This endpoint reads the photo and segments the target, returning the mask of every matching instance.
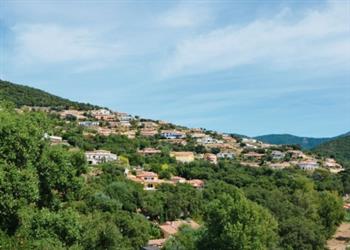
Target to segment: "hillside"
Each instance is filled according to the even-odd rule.
[[[12,102],[18,107],[25,105],[29,106],[52,107],[62,107],[64,108],[69,107],[82,110],[86,110],[94,108],[98,108],[99,107],[89,104],[81,103],[72,101],[59,97],[38,89],[22,85],[16,84],[6,81],[0,80],[0,100],[4,100]]]
[[[338,161],[345,163],[347,163],[347,165],[350,165],[350,135],[345,135],[343,136],[337,137],[336,139],[326,142],[316,147],[313,151],[318,154],[326,156],[333,157]]]
[[[301,137],[288,134],[270,134],[268,135],[264,135],[255,137],[255,139],[259,140],[266,143],[282,145],[283,144],[287,144],[291,145],[291,144],[295,145],[299,145],[304,149],[311,149],[319,145],[332,139],[333,138],[321,138]]]
[[[343,201],[337,194],[350,193],[349,177],[343,173],[332,175],[324,170],[312,172],[297,169],[304,158],[311,160],[311,169],[317,160],[314,156],[285,146],[265,145],[259,141],[202,129],[187,128],[162,121],[155,121],[105,109],[79,110],[50,110],[46,113],[33,110],[22,112],[0,102],[0,212],[0,249],[53,249],[119,249],[128,250],[151,249],[165,250],[178,249],[240,249],[242,245],[255,250],[257,245],[264,249],[323,249],[327,239],[333,234],[343,218]],[[49,99],[40,105],[77,104],[42,91],[9,83],[2,93],[5,99],[24,96],[24,100],[40,96]],[[314,208],[304,214],[305,206]],[[24,92],[12,93],[16,88]],[[224,230],[236,227],[238,231]]]

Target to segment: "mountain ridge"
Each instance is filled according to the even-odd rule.
[[[17,107],[26,106],[35,106],[44,107],[48,106],[57,108],[72,107],[82,110],[87,110],[93,108],[101,108],[98,106],[87,103],[83,103],[69,100],[36,88],[3,80],[0,79],[0,99],[14,103]]]
[[[287,145],[292,144],[299,145],[304,149],[312,149],[324,143],[337,139],[337,138],[346,136],[350,135],[350,132],[346,132],[337,136],[331,137],[316,137],[298,136],[291,134],[286,133],[284,134],[269,134],[253,137],[253,138],[261,141],[267,143],[281,145]]]

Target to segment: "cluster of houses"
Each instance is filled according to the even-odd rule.
[[[84,135],[91,136],[98,134],[104,136],[115,135],[124,135],[131,139],[137,136],[148,137],[154,137],[161,141],[184,146],[190,142],[205,149],[202,153],[190,151],[170,151],[169,156],[174,158],[177,162],[186,164],[198,160],[203,160],[215,165],[221,160],[236,161],[245,166],[254,167],[266,166],[275,169],[282,169],[292,167],[297,167],[306,171],[313,171],[319,168],[329,169],[333,173],[343,172],[343,167],[332,158],[319,158],[306,154],[300,150],[268,144],[251,138],[238,138],[224,133],[215,133],[201,129],[189,129],[177,127],[164,121],[141,120],[122,112],[113,112],[107,109],[89,110],[91,111],[65,110],[59,112],[59,116],[69,122],[75,122],[84,129]],[[158,186],[162,184],[188,184],[195,188],[200,189],[204,187],[204,180],[194,179],[189,180],[179,176],[172,176],[168,179],[163,179],[156,173],[137,167],[131,169],[125,168],[125,175],[128,180],[141,184],[144,190],[151,191],[157,190]],[[159,226],[162,232],[163,238],[149,241],[143,249],[147,250],[154,249],[160,249],[168,238],[177,233],[181,226],[187,225],[193,228],[199,228],[198,224],[191,220],[180,220],[176,221],[169,221]],[[102,149],[84,152],[87,161],[91,166],[120,160],[117,155],[109,151]],[[137,150],[138,154],[146,157],[163,153],[160,149],[148,147]],[[54,145],[60,144],[69,145],[67,141],[63,140],[60,136],[44,134],[44,138]],[[98,175],[100,170],[94,167],[92,173]],[[350,210],[350,203],[346,203],[343,208]]]
[[[81,126],[85,128],[84,135],[89,136],[93,136],[97,134],[104,136],[114,135],[112,134],[124,135],[131,139],[137,136],[149,137],[153,137],[157,136],[158,140],[173,144],[185,146],[190,141],[205,148],[208,153],[201,154],[190,151],[176,151],[170,152],[170,156],[175,158],[177,162],[188,163],[200,159],[205,160],[213,164],[217,164],[220,159],[233,160],[237,160],[243,165],[254,167],[266,166],[275,169],[281,169],[291,167],[296,167],[308,171],[312,171],[321,167],[329,169],[332,173],[337,173],[343,170],[342,166],[337,163],[334,159],[317,159],[313,156],[307,155],[301,151],[292,149],[282,150],[278,146],[264,143],[252,138],[236,138],[224,133],[214,133],[201,129],[196,128],[194,129],[180,128],[163,121],[158,121],[137,119],[131,115],[123,112],[113,112],[107,109],[99,109],[97,110],[84,111],[76,110],[64,110],[59,112],[59,116],[63,119],[70,119],[75,121]],[[86,152],[86,157],[89,163],[93,165],[117,159],[117,156],[107,151],[100,150],[92,152]],[[146,156],[162,153],[159,149],[152,148],[138,149],[138,154]],[[60,137],[52,135],[50,136],[46,135],[52,144],[69,144]]]
[[[125,169],[125,174],[127,178],[128,179],[135,182],[142,184],[144,186],[144,190],[156,190],[158,185],[165,184],[170,184],[175,185],[179,183],[186,184],[188,184],[196,188],[203,188],[204,184],[203,180],[196,179],[188,180],[182,177],[178,176],[173,176],[168,180],[164,179],[160,179],[157,173],[152,172],[148,171],[145,171],[141,168],[136,168],[132,171],[128,170],[130,169]]]

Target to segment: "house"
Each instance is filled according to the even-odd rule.
[[[208,161],[213,164],[217,164],[218,163],[217,160],[217,156],[214,154],[210,153],[206,153],[205,155],[204,153],[204,159]]]
[[[192,220],[178,220],[174,221],[168,221],[164,223],[159,226],[162,232],[163,236],[163,238],[150,240],[148,241],[147,246],[140,248],[143,250],[161,250],[164,245],[167,239],[173,235],[175,235],[179,230],[182,226],[186,225],[192,228],[193,229],[197,229],[201,226],[199,224]]]
[[[311,161],[312,160],[308,161],[304,161],[300,162],[297,164],[299,168],[303,169],[304,170],[314,170],[318,168],[319,168],[319,166],[317,162],[315,161]]]
[[[47,136],[47,137],[50,141],[52,144],[59,144],[63,141],[62,137],[58,136]]]
[[[62,137],[58,136],[48,135],[46,132],[44,135],[44,138],[49,140],[52,145],[62,144],[69,145],[67,141],[63,140]]]
[[[264,155],[265,154],[262,154],[254,152],[248,152],[250,153],[243,154],[243,158],[250,160],[257,160],[261,159]]]
[[[157,185],[161,183],[158,178],[158,176],[156,173],[152,172],[144,171],[139,171],[141,172],[137,172],[136,177],[141,180],[143,181],[145,191],[146,190],[155,190]]]
[[[307,158],[307,157],[302,151],[298,150],[289,150],[286,152],[292,155],[290,156],[294,159]]]
[[[87,118],[88,117],[84,116],[84,112],[83,111],[73,110],[65,110],[61,112],[60,111],[60,115],[61,119],[68,119],[72,118],[78,120],[83,120]]]
[[[112,134],[116,134],[117,133],[113,130],[108,128],[102,127],[98,127],[97,130],[97,132],[99,135],[108,136]]]
[[[150,137],[154,136],[158,134],[158,131],[154,129],[144,128],[140,130],[140,135],[146,137]]]
[[[208,136],[204,133],[200,132],[193,132],[190,134],[192,138],[198,139],[203,138]]]
[[[200,144],[205,144],[216,143],[216,140],[209,136],[203,136],[205,137],[201,137],[197,139],[197,143]]]
[[[173,157],[178,161],[184,163],[188,163],[194,161],[194,153],[189,151],[187,152],[176,152],[174,151],[170,153],[170,156]]]
[[[204,181],[199,179],[193,179],[191,180],[187,180],[187,182],[185,183],[187,183],[193,187],[196,188],[200,189],[204,187]]]
[[[237,140],[229,135],[223,135],[223,138],[224,142],[234,144],[232,143],[237,143]]]
[[[111,111],[107,109],[100,109],[96,110],[92,110],[91,113],[92,116],[106,116],[111,115]]]
[[[186,134],[180,131],[174,130],[162,130],[160,134],[161,136],[162,137],[168,139],[182,139],[186,137]]]
[[[162,239],[157,239],[149,240],[146,247],[143,247],[143,250],[160,250],[164,245],[166,241],[166,239],[164,238],[160,238]]]
[[[172,177],[171,177],[170,181],[174,184],[181,183],[185,183],[188,181],[184,178],[179,176],[174,176]]]
[[[338,173],[345,170],[344,169],[339,163],[337,163],[334,159],[330,158],[327,158],[323,164],[324,167],[329,169],[330,171],[330,172],[334,173]]]
[[[153,148],[145,148],[141,150],[138,150],[138,153],[142,155],[147,155],[160,154],[161,152],[160,150]]]
[[[173,235],[177,233],[181,226],[187,225],[193,229],[197,229],[201,226],[199,224],[192,220],[177,220],[175,221],[168,221],[163,224],[162,224],[159,226],[163,234],[164,238],[168,238]]]
[[[229,159],[233,159],[235,156],[236,155],[232,152],[226,151],[228,152],[219,152],[216,156],[219,158]]]
[[[324,163],[324,166],[328,168],[342,168],[342,166],[335,161],[335,160],[331,158],[327,158]]]
[[[134,119],[133,116],[123,112],[116,112],[115,114],[118,120],[121,121],[129,121],[129,122]]]
[[[276,160],[280,160],[284,159],[285,155],[286,154],[282,152],[277,150],[275,150],[271,152],[272,159]]]
[[[118,159],[116,154],[111,153],[110,151],[102,150],[97,150],[93,151],[85,152],[85,155],[87,160],[89,164],[94,165],[95,165],[107,162],[115,161]]]
[[[252,144],[257,143],[257,140],[256,139],[246,138],[242,138],[242,142],[248,144],[246,143]]]
[[[94,115],[93,117],[96,119],[100,121],[115,121],[116,117],[115,119],[115,115],[111,114],[112,115]]]
[[[97,121],[82,121],[77,123],[80,124],[78,125],[85,127],[95,127],[99,126],[99,122]]]
[[[250,143],[246,143],[244,147],[248,149],[257,149],[258,147],[259,146]]]
[[[142,169],[136,169],[136,175],[133,175],[128,171],[125,172],[128,179],[132,181],[137,182],[143,185],[144,186],[144,190],[155,190],[157,186],[164,182],[161,180],[159,180],[158,176],[156,173],[147,171],[143,171]]]

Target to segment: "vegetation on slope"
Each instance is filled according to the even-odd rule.
[[[0,80],[0,100],[5,100],[9,101],[13,103],[18,107],[25,106],[23,105],[30,106],[49,107],[60,108],[64,108],[69,107],[82,110],[92,109],[97,106],[92,105],[83,103],[75,102],[53,95],[41,90],[34,88],[22,85],[15,84],[7,81]]]
[[[203,161],[197,161],[187,164],[176,163],[164,155],[157,157],[141,157],[136,154],[137,148],[159,142],[154,138],[149,139],[138,137],[133,140],[117,135],[107,137],[85,138],[81,130],[73,123],[67,123],[56,118],[35,112],[16,113],[13,109],[2,106],[0,115],[0,249],[140,249],[149,239],[161,237],[159,229],[156,225],[167,220],[194,218],[202,224],[201,229],[195,232],[185,228],[167,243],[165,249],[185,249],[189,250],[206,249],[220,250],[233,249],[324,249],[325,240],[332,235],[344,216],[341,199],[338,194],[343,193],[344,189],[341,175],[332,175],[325,170],[318,170],[311,175],[299,170],[276,170],[261,168],[247,168],[234,161],[222,161],[216,166]],[[161,172],[166,162],[168,172],[190,179],[199,178],[205,180],[205,188],[196,189],[186,184],[169,185],[164,183],[154,192],[146,192],[141,185],[127,180],[123,171],[129,161],[101,165],[88,169],[84,156],[80,150],[62,146],[53,146],[43,139],[44,132],[55,133],[59,132],[76,146],[101,149],[109,149],[132,162],[141,165],[147,170]],[[99,174],[91,174],[90,170],[98,170]]]
[[[340,136],[335,139],[322,144],[316,147],[313,151],[322,156],[332,157],[333,158],[349,167],[350,167],[350,135],[346,135],[344,136]]]
[[[272,134],[268,135],[264,135],[255,137],[255,139],[259,140],[266,143],[281,145],[299,145],[301,148],[306,149],[311,149],[317,146],[318,145],[323,143],[332,139],[333,138],[318,138],[304,137],[300,137],[288,134]]]

